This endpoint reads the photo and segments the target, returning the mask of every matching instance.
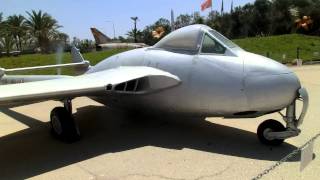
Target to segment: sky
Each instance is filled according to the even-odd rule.
[[[115,27],[116,36],[124,36],[133,26],[133,21],[129,18],[135,16],[140,18],[137,24],[138,29],[142,29],[146,26],[152,24],[160,18],[162,17],[170,20],[171,9],[173,9],[176,17],[180,14],[190,14],[196,11],[200,11],[200,5],[205,0],[158,0],[156,1],[148,0],[77,0],[73,1],[69,0],[0,0],[0,12],[2,12],[5,17],[15,14],[21,14],[26,16],[26,11],[37,10],[41,10],[48,13],[57,20],[59,24],[64,26],[58,30],[68,34],[70,38],[75,37],[82,39],[93,39],[90,31],[90,27],[96,27],[104,33],[113,38],[113,23]],[[255,0],[234,0],[234,7],[244,5]],[[213,10],[221,10],[221,0],[213,0]],[[232,0],[224,0],[224,12],[230,11],[231,3]],[[204,16],[208,15],[210,10],[208,9],[200,14]]]

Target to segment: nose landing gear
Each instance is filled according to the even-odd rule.
[[[65,100],[64,103],[64,107],[57,107],[52,110],[50,116],[51,131],[54,137],[65,142],[71,143],[76,141],[80,139],[80,134],[79,129],[72,116],[72,107],[71,100]]]
[[[264,144],[268,145],[272,145],[274,146],[282,144],[284,141],[284,139],[275,139],[269,136],[270,133],[278,132],[282,132],[286,130],[284,126],[279,122],[275,120],[269,119],[271,120],[267,120],[260,124],[258,128],[257,133],[259,140]]]
[[[283,117],[283,119],[286,123],[286,128],[279,122],[275,120],[269,120],[265,121],[259,125],[257,132],[258,138],[263,144],[277,146],[275,145],[279,145],[283,143],[285,139],[297,136],[300,134],[301,130],[297,128],[302,124],[302,123],[306,114],[308,107],[309,100],[307,91],[303,88],[302,87],[299,91],[299,97],[291,104],[286,108],[286,115],[281,114],[281,112],[278,113]],[[302,111],[298,119],[296,119],[296,100],[302,100],[303,104]]]

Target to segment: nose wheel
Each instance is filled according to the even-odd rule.
[[[271,120],[267,120],[260,124],[257,130],[257,136],[261,143],[268,145],[277,146],[283,143],[284,141],[284,139],[276,139],[269,136],[268,134],[275,132],[282,132],[286,130],[286,128],[279,122],[275,120],[269,119]]]
[[[280,112],[281,111],[278,112],[282,117],[285,123],[286,123],[286,127],[285,127],[279,122],[275,120],[267,120],[260,124],[257,131],[258,138],[263,144],[276,146],[281,144],[285,141],[284,140],[289,138],[298,136],[301,132],[302,131],[298,128],[302,123],[306,114],[308,108],[308,104],[309,100],[307,91],[303,88],[302,87],[299,91],[299,95],[296,99],[296,100],[286,107],[286,113],[285,115]],[[300,99],[303,103],[302,110],[300,115],[299,118],[296,118],[296,101]]]
[[[79,129],[73,118],[70,110],[71,104],[70,105],[71,101],[68,101],[67,105],[68,103],[68,108],[64,107],[57,107],[52,110],[50,116],[51,131],[54,137],[65,142],[71,143],[76,141],[80,139],[80,134]]]

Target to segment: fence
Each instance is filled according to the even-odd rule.
[[[294,150],[290,153],[277,162],[272,165],[252,178],[252,180],[265,179],[263,178],[270,179],[313,179],[318,176],[318,168],[314,168],[316,167],[318,162],[311,162],[316,160],[316,154],[320,153],[320,148],[314,148],[316,143],[318,144],[320,133],[318,133],[307,141],[306,143]],[[310,150],[311,148],[312,161],[307,165],[311,167],[307,167],[305,160],[302,158],[301,154],[310,152],[305,152]],[[296,159],[298,161],[292,161]],[[306,169],[309,168],[309,172],[308,169]]]
[[[296,59],[301,59],[303,62],[304,63],[308,64],[309,63],[311,64],[319,61],[320,63],[320,48],[319,51],[311,51],[308,49],[298,47],[294,50],[296,51],[287,51],[279,52],[272,52],[268,51],[263,54],[261,54],[265,56],[278,61],[284,64],[294,64],[296,63]]]

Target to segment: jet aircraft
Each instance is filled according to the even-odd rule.
[[[101,32],[97,29],[95,28],[91,28],[91,31],[94,37],[96,44],[96,49],[99,50],[107,49],[122,48],[139,48],[146,47],[147,45],[143,43],[126,43],[112,42],[112,39],[107,36]]]
[[[192,25],[173,31],[153,46],[131,50],[115,55],[104,60],[94,66],[90,66],[89,61],[84,60],[77,48],[72,48],[72,55],[73,63],[12,69],[1,69],[0,106],[15,106],[49,100],[57,100],[63,102],[63,106],[54,108],[50,114],[52,131],[61,140],[72,142],[79,139],[80,133],[72,115],[72,99],[82,96],[86,96],[111,108],[118,108],[130,111],[140,111],[145,113],[164,114],[179,116],[203,117],[244,118],[254,118],[272,113],[280,113],[285,126],[277,120],[267,120],[261,123],[257,130],[258,139],[263,143],[270,145],[280,145],[285,139],[297,136],[301,133],[299,127],[303,121],[308,108],[308,93],[302,86],[297,76],[287,67],[271,59],[245,51],[228,39],[216,31],[205,25]],[[36,69],[64,67],[74,66],[79,75],[75,76],[32,76],[6,75],[6,72],[13,72]],[[304,103],[298,118],[296,114],[296,103],[299,99]]]

